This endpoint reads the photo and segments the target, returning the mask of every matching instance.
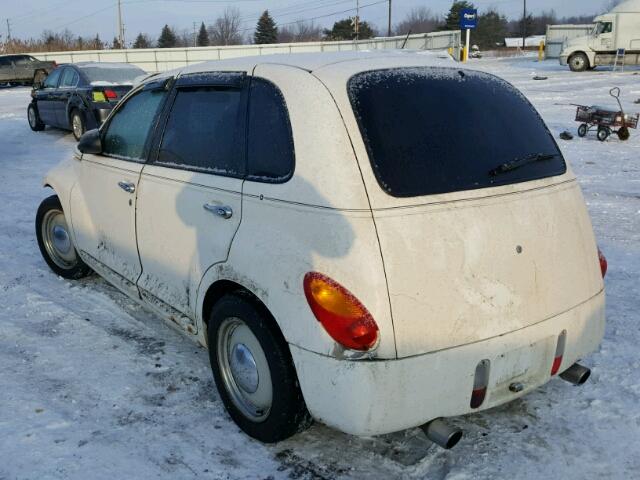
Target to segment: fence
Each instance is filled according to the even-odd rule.
[[[567,24],[565,25],[547,25],[545,49],[545,58],[559,58],[560,54],[568,40],[582,36],[588,35],[593,29],[594,25],[592,24],[575,25]]]
[[[134,64],[149,72],[158,72],[210,60],[216,60],[256,55],[291,53],[326,52],[364,50],[398,49],[402,48],[414,50],[442,50],[453,49],[455,58],[459,57],[460,41],[460,31],[445,31],[430,33],[391,37],[383,37],[357,41],[330,41],[257,45],[147,49],[99,50],[64,52],[49,52],[32,54],[40,60],[54,60],[58,63],[72,63],[85,61],[120,62]]]

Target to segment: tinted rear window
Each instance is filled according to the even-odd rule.
[[[123,84],[127,85],[132,84],[136,78],[146,74],[143,70],[134,66],[124,65],[110,65],[106,64],[103,66],[85,66],[79,67],[86,76],[90,83],[98,85],[103,84]]]
[[[348,92],[368,153],[376,178],[386,192],[395,197],[409,197],[483,188],[544,178],[565,173],[566,166],[555,142],[539,115],[525,97],[508,83],[489,74],[458,69],[420,67],[370,71],[355,75],[348,81]],[[551,154],[553,158],[525,164],[518,168],[493,175],[489,172],[502,164],[533,154]]]

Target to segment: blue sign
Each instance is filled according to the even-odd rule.
[[[463,9],[460,14],[460,27],[463,29],[475,29],[477,26],[478,17],[476,9]]]

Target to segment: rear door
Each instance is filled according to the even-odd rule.
[[[192,320],[197,289],[204,272],[212,265],[226,260],[232,240],[240,224],[242,213],[242,188],[245,169],[246,77],[244,73],[208,73],[182,76],[178,79],[166,113],[162,134],[158,136],[152,160],[143,170],[138,191],[137,224],[138,245],[142,266],[142,274],[138,283],[142,295],[151,305],[161,308],[186,329],[194,332],[196,327]]]
[[[74,93],[80,77],[74,68],[68,66],[63,69],[59,86],[54,95],[55,97],[55,106],[56,118],[59,126],[63,128],[70,128],[70,121],[68,113],[68,106],[69,100]]]
[[[141,267],[138,255],[135,230],[136,208],[136,196],[140,174],[149,152],[149,141],[166,94],[164,89],[148,86],[131,96],[119,107],[103,130],[102,136],[103,150],[101,155],[83,154],[78,167],[78,180],[72,191],[71,202],[71,216],[77,247],[86,255],[91,266],[122,289],[137,296],[135,284],[141,272]]]
[[[62,69],[58,68],[50,73],[44,81],[43,88],[37,91],[36,94],[38,110],[41,120],[48,125],[57,125],[56,108],[55,101],[55,96],[60,78]]]
[[[575,307],[602,290],[595,243],[587,211],[575,178],[569,173],[555,141],[530,103],[509,84],[488,74],[454,68],[403,68],[363,72],[348,79],[347,92],[354,143],[365,177],[384,261],[399,356],[415,355],[479,341],[535,324]]]

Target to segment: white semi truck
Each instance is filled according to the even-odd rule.
[[[560,61],[561,65],[568,65],[572,71],[578,72],[604,65],[614,65],[618,54],[618,63],[626,65],[640,65],[640,0],[626,0],[615,7],[609,12],[594,18],[595,27],[589,35],[570,40],[561,52]]]

